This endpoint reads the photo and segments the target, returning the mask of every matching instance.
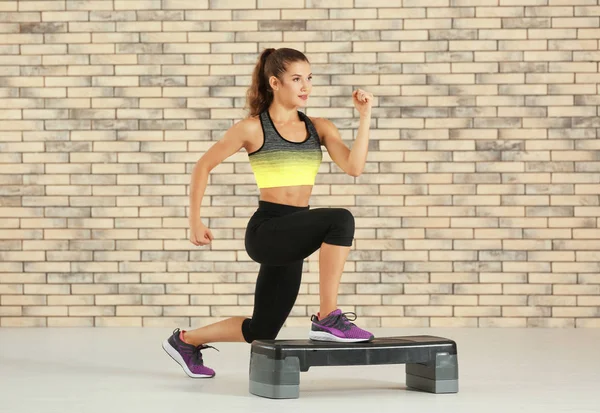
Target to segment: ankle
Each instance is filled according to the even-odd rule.
[[[335,311],[335,309],[325,309],[325,311],[320,311],[317,315],[319,320],[321,320],[327,318],[331,313]]]
[[[184,330],[181,330],[180,333],[179,337],[184,343],[192,345],[197,345],[193,342],[195,341],[189,337],[188,336],[188,332]]]

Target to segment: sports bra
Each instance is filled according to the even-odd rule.
[[[282,187],[300,185],[314,185],[316,176],[322,160],[322,153],[320,140],[315,127],[308,117],[298,110],[299,117],[305,124],[307,136],[303,142],[293,142],[281,137],[274,125],[267,109],[259,115],[264,137],[262,146],[257,150],[248,154],[249,161],[259,188]]]

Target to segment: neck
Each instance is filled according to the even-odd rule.
[[[298,111],[296,106],[289,107],[279,104],[273,104],[267,109],[272,120],[277,123],[283,124],[291,122],[300,121]]]

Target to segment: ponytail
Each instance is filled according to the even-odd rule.
[[[270,85],[269,80],[271,76],[278,77],[285,72],[288,64],[297,61],[304,61],[309,62],[304,54],[294,49],[284,48],[277,49],[271,48],[267,48],[262,52],[254,69],[252,76],[252,83],[247,92],[246,97],[246,107],[249,111],[249,116],[256,116],[268,109],[273,101],[273,91]]]

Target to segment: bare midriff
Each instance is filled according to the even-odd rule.
[[[300,186],[279,187],[269,188],[264,188],[260,189],[260,200],[281,204],[304,207],[309,205],[309,199],[311,195],[313,186],[311,185],[302,185]]]

